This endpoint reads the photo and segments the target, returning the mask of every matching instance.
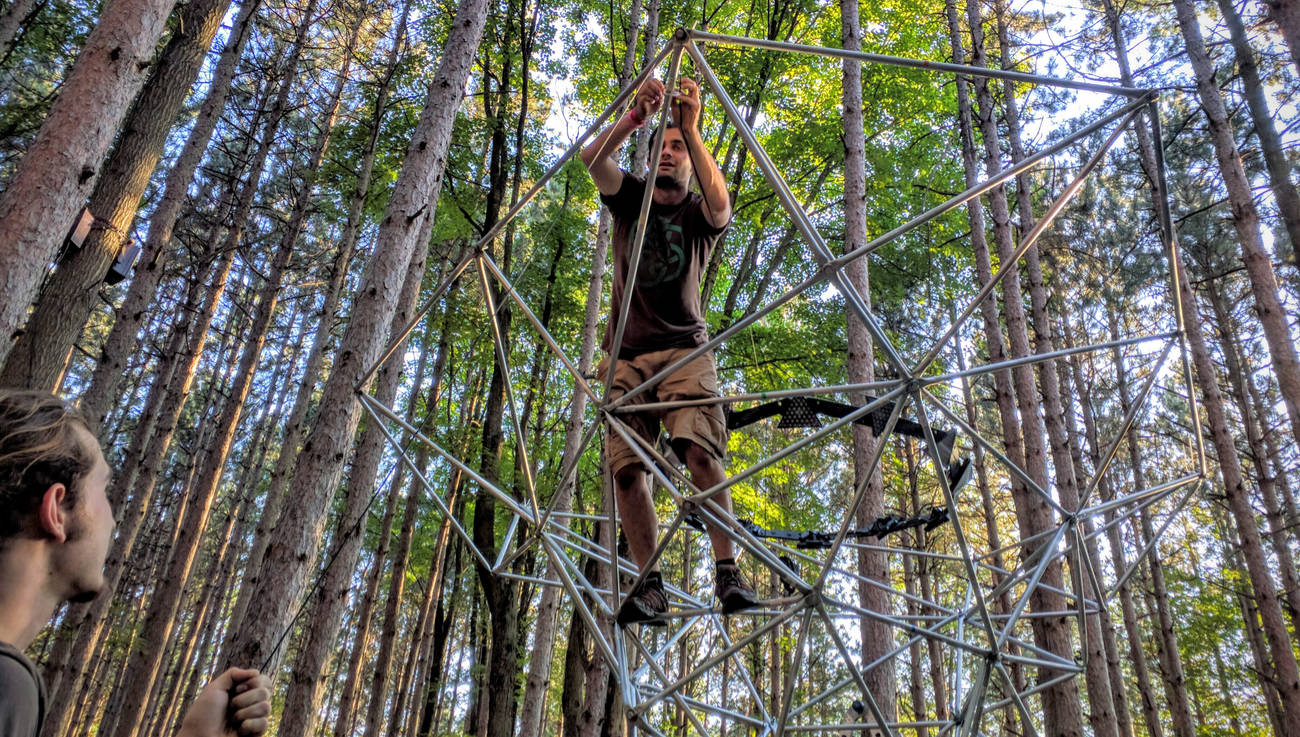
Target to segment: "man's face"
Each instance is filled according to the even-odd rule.
[[[692,174],[692,166],[688,150],[680,129],[670,128],[665,131],[665,136],[657,170],[656,187],[667,189],[685,190]]]
[[[78,427],[77,432],[81,440],[92,453],[94,461],[91,471],[79,481],[79,494],[68,518],[67,537],[57,554],[56,569],[62,573],[67,585],[66,598],[75,601],[88,601],[96,596],[104,584],[103,570],[115,527],[112,508],[107,499],[106,492],[109,479],[109,469],[96,440],[86,429]]]

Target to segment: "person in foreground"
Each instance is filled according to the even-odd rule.
[[[103,569],[115,526],[112,509],[105,494],[110,474],[102,452],[83,418],[58,398],[46,393],[0,389],[0,737],[39,737],[45,709],[45,689],[34,665],[22,654],[62,602],[92,600],[104,585]],[[270,681],[255,670],[231,668],[208,683],[187,710],[178,733],[185,737],[221,737],[232,734],[254,737],[266,732],[270,707]]]
[[[700,298],[701,278],[711,253],[731,221],[732,210],[723,175],[704,144],[699,128],[700,88],[695,81],[684,77],[671,105],[672,118],[655,171],[653,199],[635,284],[628,295],[626,285],[632,242],[647,182],[620,169],[615,158],[623,143],[659,109],[667,92],[662,82],[651,78],[640,88],[628,113],[603,131],[580,154],[613,217],[614,277],[612,307],[601,348],[618,361],[605,360],[600,369],[602,381],[610,363],[616,364],[609,399],[621,396],[708,340]],[[721,405],[707,404],[664,411],[624,414],[628,425],[653,445],[663,421],[675,454],[684,461],[696,486],[705,490],[726,481],[723,462],[728,434]],[[658,521],[650,489],[648,468],[613,428],[606,433],[606,454],[615,483],[622,528],[635,562],[644,570],[656,548]],[[675,371],[654,388],[631,399],[633,404],[718,397],[715,358],[709,352]],[[715,560],[715,592],[724,615],[755,606],[759,599],[737,569],[733,542],[722,529],[712,525],[707,528]],[[657,563],[626,599],[616,616],[620,626],[635,623],[663,625],[668,603]],[[612,346],[624,298],[631,301],[621,346]],[[731,512],[730,490],[722,489],[711,497],[724,511]],[[699,183],[699,194],[687,189],[693,175]]]

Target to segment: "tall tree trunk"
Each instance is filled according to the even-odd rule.
[[[1292,60],[1296,67],[1296,71],[1300,74],[1300,4],[1295,0],[1261,0],[1267,9],[1269,19],[1276,23],[1281,31]]]
[[[228,662],[278,664],[275,641],[287,623],[290,609],[299,601],[316,558],[327,511],[341,476],[343,458],[357,427],[360,409],[352,393],[381,353],[407,265],[420,242],[426,220],[433,216],[429,205],[438,199],[453,121],[459,109],[467,75],[483,30],[485,0],[463,0],[455,17],[421,117],[381,224],[372,258],[363,274],[353,314],[339,349],[336,365],[324,388],[319,415],[300,456],[288,494],[297,502],[289,507],[277,527],[277,537],[268,548],[261,564],[275,573],[258,582],[240,630],[234,634]]]
[[[1189,60],[1196,76],[1198,98],[1208,120],[1211,137],[1231,208],[1233,225],[1242,249],[1242,258],[1254,298],[1254,307],[1262,326],[1283,403],[1286,408],[1293,437],[1300,443],[1300,363],[1286,313],[1278,297],[1278,288],[1270,257],[1261,242],[1259,216],[1250,183],[1243,166],[1223,100],[1215,79],[1213,64],[1205,47],[1195,9],[1190,0],[1174,0],[1173,4],[1186,45]],[[1300,680],[1293,686],[1284,686],[1283,690],[1296,690],[1296,705],[1300,707]],[[1294,0],[1287,0],[1276,5],[1294,6]],[[1282,678],[1300,678],[1300,672]]]
[[[1290,241],[1293,274],[1300,266],[1297,255],[1300,251],[1300,194],[1291,180],[1292,169],[1281,143],[1259,74],[1258,66],[1242,20],[1232,0],[1217,0],[1217,4],[1228,28],[1243,86],[1244,94],[1269,176],[1269,185],[1277,204],[1278,213],[1282,219]],[[1286,0],[1290,5],[1292,14],[1297,15],[1295,0]],[[1300,284],[1297,278],[1294,284]]]
[[[310,626],[293,668],[292,682],[286,698],[280,733],[286,737],[306,737],[314,731],[325,674],[324,669],[337,635],[363,539],[357,530],[364,529],[364,514],[374,493],[379,469],[386,445],[385,436],[380,428],[368,423],[359,443],[348,480],[342,511],[339,517],[332,562],[320,585],[321,593],[311,606]],[[398,311],[394,314],[390,330],[393,335],[400,334],[416,307],[427,251],[417,251],[405,282]],[[386,361],[379,374],[376,386],[376,399],[390,407],[397,395],[405,362],[405,349],[399,349]],[[371,684],[372,704],[384,702],[382,675]],[[400,550],[394,557],[394,577],[398,571]],[[398,487],[395,483],[388,493],[395,496]],[[424,355],[417,375],[423,375]],[[382,544],[387,558],[388,544],[386,538]],[[380,532],[387,538],[389,527]]]
[[[150,226],[135,274],[112,327],[102,347],[99,362],[92,374],[88,390],[82,395],[80,408],[102,440],[104,436],[104,420],[114,406],[129,357],[164,272],[164,255],[170,244],[173,230],[186,198],[187,191],[225,105],[238,62],[251,32],[251,20],[261,0],[241,0],[240,10],[221,54],[208,93],[201,106],[190,134],[166,179],[162,196],[150,217]]]
[[[68,253],[45,283],[34,310],[0,370],[0,384],[56,391],[73,347],[98,302],[100,286],[112,262],[127,245],[129,231],[147,185],[163,151],[167,135],[193,85],[230,0],[196,0],[183,6],[175,33],[154,64],[146,84],[133,105],[91,195],[88,208],[96,220],[81,247]]]
[[[1169,704],[1173,733],[1179,737],[1194,737],[1195,730],[1187,698],[1186,686],[1175,622],[1168,595],[1163,562],[1157,545],[1146,556],[1159,628],[1159,661],[1169,695]],[[1134,487],[1139,490],[1148,488],[1143,453],[1136,425],[1129,427],[1127,440]],[[1113,354],[1121,411],[1127,417],[1132,408],[1127,371],[1120,349],[1114,349]],[[1139,513],[1140,542],[1144,544],[1156,537],[1148,509],[1142,509]],[[1111,340],[1116,340],[1120,337],[1117,317],[1112,311],[1109,315]]]
[[[127,666],[132,686],[124,695],[118,710],[115,737],[135,737],[138,715],[144,707],[141,684],[151,684],[156,676],[160,655],[152,644],[167,639],[180,597],[181,589],[186,581],[220,481],[226,458],[238,427],[244,400],[250,390],[265,339],[276,310],[283,276],[288,266],[303,218],[298,216],[286,229],[271,262],[270,272],[259,294],[256,311],[228,399],[217,425],[214,449],[188,493],[185,516],[166,568],[166,585],[157,592],[150,603],[143,630],[142,645],[134,650]],[[233,222],[221,247],[222,252],[234,253],[253,202],[255,192],[279,126],[288,108],[289,94],[295,78],[298,62],[315,9],[315,0],[304,11],[298,27],[298,36],[286,62],[277,97],[265,123],[259,147],[240,195]]]
[[[556,586],[543,587],[537,609],[533,648],[531,652],[520,717],[519,737],[541,737],[544,713],[542,708],[550,679],[556,632],[556,623],[563,597]],[[596,331],[600,318],[601,295],[609,240],[609,216],[607,208],[601,208],[594,251],[591,255],[591,276],[589,280],[578,365],[579,371],[584,376],[591,372],[594,356]],[[583,433],[587,396],[575,385],[570,402],[570,410],[565,427],[565,439],[561,457],[563,468],[576,467]],[[563,476],[555,493],[560,497],[554,502],[557,514],[564,514],[572,509],[572,496],[577,474]],[[543,578],[549,578],[551,565],[549,561]]]
[[[0,292],[7,296],[0,304],[0,360],[7,356],[11,346],[10,341],[24,321],[29,306],[49,264],[55,257],[95,181],[100,165],[129,106],[143,84],[167,15],[173,4],[171,0],[108,0],[40,129],[0,197],[0,262]]]
[[[842,115],[845,131],[844,217],[845,221],[844,248],[847,253],[866,243],[866,170],[861,71],[860,61],[846,58],[843,62]],[[884,513],[884,486],[879,468],[872,466],[877,440],[869,428],[855,423],[853,427],[854,489],[865,489],[865,495],[857,510],[857,524],[864,528]],[[874,351],[872,338],[864,322],[850,309],[846,309],[848,340],[847,370],[849,383],[868,383],[874,380]],[[896,683],[892,657],[862,675],[886,722],[893,721],[897,712]],[[859,623],[863,663],[876,662],[889,653],[893,644],[892,628],[886,623],[863,616]],[[846,50],[860,51],[862,34],[857,0],[845,0],[840,3],[842,44]],[[891,580],[888,554],[859,547],[857,557],[858,573],[867,579],[883,583]],[[845,274],[850,285],[861,295],[863,303],[870,306],[870,287],[866,259],[858,258],[845,267]],[[882,588],[858,581],[858,595],[864,609],[885,613],[890,611],[890,599]],[[861,392],[851,400],[855,404],[865,404],[867,399]]]
[[[1276,481],[1272,473],[1259,424],[1264,418],[1258,418],[1251,405],[1245,385],[1252,375],[1243,359],[1235,321],[1224,298],[1222,279],[1210,279],[1206,285],[1208,297],[1220,335],[1220,345],[1224,359],[1229,389],[1238,407],[1247,445],[1248,455],[1253,461],[1257,483],[1263,503],[1270,544],[1277,559],[1286,613],[1293,629],[1300,632],[1300,576],[1289,546],[1283,517],[1277,496]]]
[[[339,699],[339,706],[332,733],[336,737],[353,734],[354,721],[364,691],[359,684],[370,643],[371,626],[390,546],[392,525],[396,510],[397,495],[389,494],[379,528],[379,543],[366,578],[366,588],[358,608],[355,630],[348,659],[345,684]],[[375,693],[374,698],[382,697]]]
[[[1078,480],[1074,476],[1069,440],[1065,425],[1057,363],[1049,360],[1038,364],[1038,385],[1042,400],[1043,422],[1048,435],[1058,497],[1066,510],[1077,511],[1081,504]],[[1082,652],[1089,705],[1088,720],[1096,737],[1118,737],[1116,708],[1112,697],[1100,614],[1085,615],[1084,626],[1087,648]],[[1031,310],[1030,318],[1035,336],[1033,351],[1041,356],[1055,351],[1051,320],[1048,315],[1047,294],[1037,245],[1033,245],[1024,253],[1025,268],[1029,283]],[[1008,80],[1003,83],[1003,104],[1013,163],[1020,163],[1025,157],[1020,128],[1019,111],[1014,85]],[[1022,238],[1034,225],[1029,177],[1022,173],[1016,177],[1016,199],[1020,218],[1019,231]],[[1010,36],[1005,19],[1006,7],[1002,0],[994,3],[1002,69],[1014,69]],[[1091,522],[1085,518],[1077,528],[1084,536],[1085,551],[1075,551],[1075,565],[1080,567],[1080,582],[1083,578],[1079,559],[1084,553],[1094,561],[1099,559]],[[1087,586],[1075,591],[1077,597],[1087,597]],[[1103,601],[1104,591],[1092,591],[1096,601]],[[1006,283],[1017,281],[1018,275],[1010,274]],[[1009,333],[1013,322],[1009,318]]]
[[[1223,491],[1240,535],[1240,551],[1245,561],[1263,629],[1276,660],[1272,676],[1285,708],[1285,721],[1280,732],[1300,734],[1300,673],[1275,590],[1272,584],[1258,528],[1249,499],[1210,352],[1201,329],[1195,297],[1187,280],[1182,278],[1178,284],[1179,306],[1184,317],[1184,327],[1204,402],[1206,417],[1224,485]],[[1156,172],[1155,144],[1144,120],[1140,119],[1135,124],[1143,168],[1152,185],[1151,192],[1155,203],[1163,202],[1167,195],[1161,188]],[[1132,85],[1124,45],[1117,44],[1123,84]],[[1114,35],[1123,38],[1117,27],[1117,17],[1113,10],[1109,11]],[[1174,258],[1181,259],[1175,235],[1171,240],[1175,244]],[[1197,39],[1200,31],[1195,28],[1195,17],[1190,17],[1190,24]],[[1220,110],[1223,102],[1216,94],[1208,96],[1211,101],[1218,99]],[[1180,18],[1189,9],[1181,5]],[[1262,680],[1268,680],[1270,674],[1262,673]]]
[[[13,0],[0,15],[0,63],[6,61],[18,42],[20,29],[30,21],[30,17],[34,12],[38,12],[44,4],[38,4],[36,0]]]

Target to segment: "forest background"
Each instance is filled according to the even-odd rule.
[[[206,674],[230,661],[268,666],[277,684],[275,727],[280,735],[622,735],[624,708],[571,602],[526,581],[545,572],[544,557],[520,556],[515,580],[487,574],[471,547],[492,553],[510,533],[504,513],[452,464],[414,450],[429,487],[415,481],[352,392],[422,303],[437,300],[367,389],[491,480],[522,496],[526,448],[541,496],[590,514],[603,508],[598,448],[588,448],[569,483],[557,471],[592,412],[530,324],[494,290],[514,372],[502,375],[474,276],[442,284],[465,248],[485,235],[677,27],[995,67],[1160,90],[1165,165],[1185,280],[1173,284],[1161,239],[1150,121],[1122,136],[1053,226],[942,353],[932,372],[1113,340],[1117,347],[942,384],[935,395],[1062,497],[1107,464],[1102,496],[1202,473],[1197,449],[1210,453],[1206,483],[1180,507],[1172,496],[1097,538],[1106,577],[1140,564],[1099,613],[1053,648],[1087,667],[1075,690],[1046,689],[1036,730],[1065,735],[1300,735],[1300,572],[1297,568],[1300,373],[1295,352],[1300,300],[1300,201],[1295,190],[1300,11],[1292,2],[981,3],[612,0],[608,2],[224,0],[12,0],[0,16],[0,278],[3,382],[77,397],[110,456],[118,531],[106,573],[112,595],[67,607],[31,648],[52,694],[45,737],[168,735]],[[995,170],[1117,109],[1119,101],[1089,93],[863,65],[860,82],[841,61],[707,46],[708,59],[832,249],[849,250],[930,208]],[[871,255],[868,294],[894,346],[919,357],[1105,138],[1100,131],[968,208],[957,209]],[[491,244],[492,256],[548,331],[591,372],[609,228],[585,171],[571,161]],[[874,484],[860,516],[917,513],[941,501],[922,444],[891,438],[876,477],[860,464],[871,442],[845,432],[736,487],[737,514],[772,529],[824,530],[856,482]],[[737,217],[704,280],[712,331],[735,324],[816,271],[804,244],[716,103],[706,98],[704,136],[729,182]],[[891,372],[879,349],[847,330],[843,299],[830,289],[808,291],[727,342],[717,359],[729,393],[839,384]],[[988,555],[1032,536],[1022,482],[967,437],[977,472],[963,511]],[[912,645],[871,689],[897,719],[947,720],[951,655]],[[955,596],[949,567],[860,555],[855,565],[920,601]],[[1125,339],[1176,330],[1175,309],[1185,314],[1194,394],[1149,345]],[[729,469],[744,468],[797,435],[762,427],[732,434]],[[751,654],[765,693],[785,693],[793,643]],[[891,538],[888,545],[951,553],[956,543],[947,528]],[[671,550],[667,567],[689,577],[707,563],[691,541]],[[656,712],[665,733],[691,733],[682,712]],[[765,596],[780,589],[778,577],[747,563]],[[522,406],[521,431],[506,418],[508,383]],[[432,488],[473,540],[463,540],[430,497]],[[575,531],[605,541],[610,531],[585,519]],[[645,140],[629,147],[628,167],[644,166]],[[705,680],[693,695],[706,700],[726,690]],[[1029,731],[1006,709],[1003,733]]]

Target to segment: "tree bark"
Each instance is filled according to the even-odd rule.
[[[72,349],[97,303],[106,271],[129,242],[128,234],[146,187],[162,153],[167,135],[193,85],[230,0],[195,0],[183,6],[176,31],[155,62],[145,85],[132,107],[91,194],[89,208],[96,220],[81,247],[68,253],[42,287],[36,306],[0,369],[0,384],[52,391],[58,388]]]
[[[0,360],[8,355],[11,340],[22,322],[49,263],[55,258],[82,205],[95,182],[100,165],[129,106],[143,84],[168,13],[173,5],[172,0],[108,0],[40,129],[0,198],[0,265],[0,292],[7,296],[0,304]]]
[[[1223,100],[1215,79],[1213,64],[1205,47],[1195,10],[1190,0],[1174,0],[1173,4],[1186,45],[1189,60],[1196,76],[1198,98],[1208,120],[1211,137],[1231,208],[1233,226],[1242,248],[1242,258],[1252,291],[1255,310],[1262,326],[1283,403],[1286,408],[1293,437],[1300,443],[1300,363],[1285,311],[1278,297],[1278,287],[1271,260],[1261,241],[1259,216],[1250,184],[1243,166]],[[1275,11],[1285,5],[1289,11],[1295,0],[1283,0],[1270,8]],[[1286,688],[1297,689],[1297,705],[1300,706],[1300,681]]]
[[[240,9],[216,68],[209,92],[201,106],[190,134],[166,179],[162,196],[150,218],[150,226],[134,277],[122,304],[116,312],[117,317],[101,349],[100,359],[91,377],[89,387],[80,400],[80,408],[103,441],[104,437],[104,420],[113,408],[129,358],[137,344],[137,338],[164,272],[164,259],[176,222],[186,198],[187,191],[228,98],[236,67],[250,33],[252,17],[261,0],[241,0]]]
[[[861,71],[860,61],[846,58],[843,62],[842,113],[844,128],[845,169],[844,178],[844,249],[847,253],[866,243],[866,170]],[[858,526],[865,527],[884,513],[884,486],[879,467],[871,465],[878,441],[869,427],[853,424],[854,489],[865,489],[865,495],[856,512]],[[845,315],[848,337],[847,371],[849,383],[868,383],[874,380],[874,350],[872,338],[864,322],[848,307]],[[871,694],[886,721],[893,721],[897,712],[897,688],[892,659],[886,659],[882,664],[862,674]],[[893,634],[889,624],[862,616],[859,623],[863,663],[877,662],[892,650]],[[840,4],[842,45],[846,50],[860,51],[862,34],[857,0],[845,0]],[[891,579],[887,553],[860,548],[856,557],[860,576],[882,583]],[[871,305],[869,275],[865,259],[858,258],[845,267],[845,277],[867,306]],[[864,609],[885,613],[890,611],[890,597],[880,588],[859,580],[857,585],[859,598]],[[865,404],[868,399],[860,392],[850,400],[855,404]]]
[[[1253,49],[1248,41],[1246,29],[1232,0],[1216,0],[1228,29],[1243,87],[1243,91],[1269,177],[1269,184],[1290,241],[1293,278],[1295,269],[1300,269],[1300,261],[1297,256],[1300,252],[1300,195],[1292,181],[1292,168],[1286,157],[1274,121],[1274,115],[1269,107]],[[1291,6],[1290,12],[1296,16],[1296,0],[1283,0]],[[1300,17],[1296,17],[1297,31],[1300,31]],[[1292,283],[1300,286],[1300,278]]]
[[[1267,9],[1268,18],[1274,22],[1281,31],[1293,63],[1296,67],[1296,71],[1300,74],[1300,4],[1295,0],[1260,0]]]
[[[351,444],[359,418],[359,407],[353,393],[371,365],[378,359],[396,304],[405,269],[417,247],[427,219],[432,217],[429,204],[438,200],[452,124],[459,109],[466,78],[483,30],[485,0],[463,0],[454,20],[422,114],[381,224],[372,258],[363,274],[353,315],[339,349],[335,367],[324,388],[319,415],[300,456],[288,494],[297,502],[289,507],[261,564],[275,573],[260,581],[254,592],[241,630],[234,634],[228,662],[279,663],[274,642],[287,623],[291,607],[300,599],[316,557],[328,508],[338,484],[346,448]]]

